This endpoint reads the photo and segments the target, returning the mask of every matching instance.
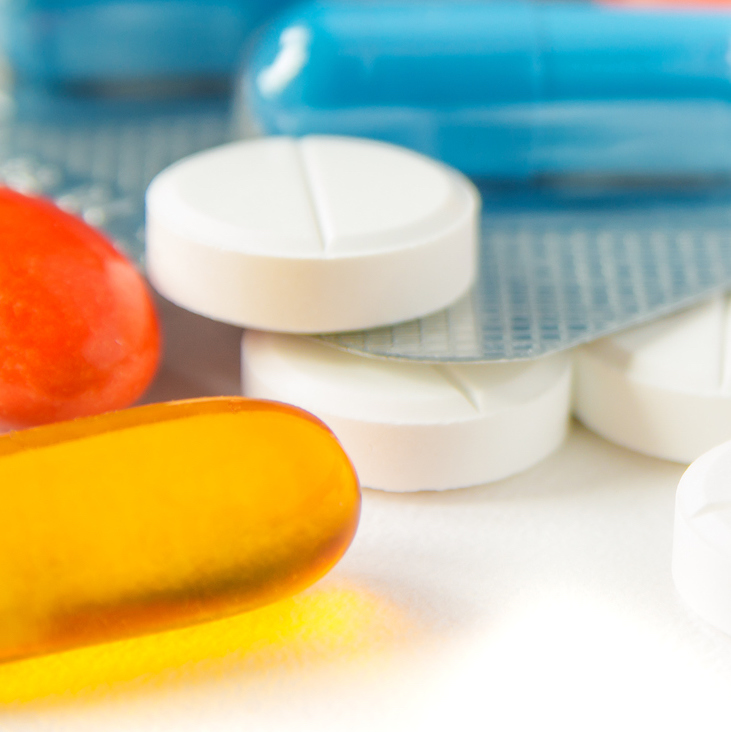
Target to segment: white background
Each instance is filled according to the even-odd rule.
[[[674,492],[684,467],[638,455],[613,446],[575,424],[563,449],[532,470],[500,483],[453,492],[398,495],[366,490],[359,533],[345,558],[328,577],[300,596],[247,616],[141,640],[113,644],[0,667],[0,730],[273,730],[312,731],[470,729],[519,730],[731,729],[731,640],[694,617],[675,593],[670,574]],[[147,400],[238,392],[239,329],[214,323],[167,305],[163,307],[167,336],[165,365]]]

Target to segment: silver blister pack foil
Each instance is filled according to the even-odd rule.
[[[190,154],[230,140],[229,103],[222,99],[185,104],[169,102],[123,103],[106,100],[70,100],[39,94],[18,100],[0,100],[0,183],[25,193],[41,195],[51,198],[62,208],[81,217],[90,224],[105,230],[120,249],[141,265],[144,260],[144,192],[153,177],[170,164]]]
[[[710,189],[659,194],[637,191],[620,195],[610,191],[597,192],[588,200],[575,192],[568,196],[545,191],[526,197],[519,193],[504,194],[496,201],[485,195],[479,275],[472,292],[447,310],[421,319],[368,331],[322,336],[331,345],[366,355],[425,361],[496,361],[534,358],[583,343],[682,308],[731,285],[731,190],[719,184]]]
[[[368,331],[318,336],[333,346],[369,356],[422,361],[498,361],[534,358],[583,343],[679,309],[731,285],[731,187],[724,182],[632,187],[624,185],[597,186],[595,181],[573,181],[568,185],[521,189],[482,188],[484,211],[479,276],[470,294],[442,312],[414,321]],[[105,102],[73,104],[40,98],[8,109],[0,121],[0,182],[19,190],[53,198],[60,206],[108,232],[111,238],[137,262],[144,264],[144,192],[152,177],[177,159],[230,139],[229,106],[223,100],[182,105],[143,105],[134,109]]]

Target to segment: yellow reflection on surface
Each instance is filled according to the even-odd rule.
[[[334,660],[355,660],[395,643],[408,634],[409,622],[399,609],[372,594],[347,586],[326,586],[242,615],[197,626],[0,665],[0,704],[7,706],[37,701],[61,701],[76,698],[100,697],[131,690],[150,691],[172,684],[217,678],[242,671],[295,670]]]

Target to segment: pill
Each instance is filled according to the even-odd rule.
[[[87,0],[24,0],[20,3],[13,0],[0,6],[0,20],[3,30],[3,50],[20,81],[76,88],[86,91],[121,91],[120,83],[172,81],[192,81],[205,84],[228,79],[238,66],[242,44],[247,36],[262,20],[285,5],[288,0]]]
[[[3,508],[0,535],[0,660],[8,660],[187,625],[261,606],[312,584],[336,563],[349,544],[357,526],[360,503],[358,482],[350,462],[330,430],[311,415],[289,406],[240,398],[224,397],[149,405],[12,433],[0,437],[0,486]]]
[[[299,140],[280,137],[228,144],[184,159],[157,175],[147,192],[147,272],[154,286],[167,298],[187,309],[218,320],[264,330],[294,332],[325,332],[366,328],[416,318],[449,305],[468,289],[475,275],[479,197],[471,183],[460,174],[415,153],[373,141],[313,136]]]
[[[134,267],[99,232],[48,202],[0,188],[0,235],[3,245],[0,251],[0,421],[4,427],[25,427],[124,407],[138,399],[153,378],[159,360],[160,344],[158,320],[145,283]]]
[[[681,596],[692,609],[708,622],[725,632],[731,634],[731,480],[731,443],[725,442],[704,454],[692,463],[680,480],[676,496],[673,543],[672,572],[675,585]]]
[[[240,82],[243,126],[270,134],[345,134],[375,138],[412,147],[476,177],[518,181],[565,175],[616,176],[687,176],[728,175],[731,170],[731,104],[727,54],[731,25],[731,13],[704,7],[649,8],[610,6],[602,3],[543,0],[450,0],[355,2],[318,0],[296,5],[262,33]]]
[[[487,364],[426,364],[374,359],[344,352],[303,336],[246,331],[242,341],[242,380],[244,394],[296,404],[318,416],[333,430],[350,456],[364,486],[391,491],[443,490],[495,481],[529,468],[557,449],[564,439],[570,408],[571,372],[570,355],[563,353],[531,362]]]
[[[729,329],[729,299],[719,296],[709,302],[577,349],[575,361],[575,415],[589,428],[613,442],[639,452],[677,462],[689,463],[711,448],[731,438],[731,369]]]

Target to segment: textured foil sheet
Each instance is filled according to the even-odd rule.
[[[731,286],[731,186],[726,182],[658,182],[629,186],[626,181],[584,181],[526,189],[482,188],[484,208],[479,277],[470,293],[450,308],[418,320],[367,331],[318,336],[330,345],[368,356],[432,362],[453,361],[499,361],[534,358],[574,346],[679,309]],[[227,141],[231,135],[229,104],[224,100],[178,104],[173,103],[121,105],[112,101],[74,102],[41,98],[6,102],[0,125],[0,182],[22,191],[51,197],[63,208],[106,230],[119,247],[144,266],[144,191],[153,176],[173,162],[189,154]]]

